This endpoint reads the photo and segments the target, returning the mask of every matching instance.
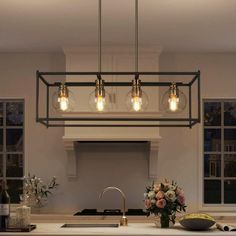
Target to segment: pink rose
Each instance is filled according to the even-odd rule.
[[[184,195],[180,194],[177,196],[177,198],[178,202],[182,205],[185,205],[185,199]]]
[[[183,195],[184,193],[182,189],[178,187],[177,187],[176,191],[176,195]]]
[[[151,206],[151,200],[149,199],[145,199],[144,204],[146,209],[150,208]]]
[[[164,208],[166,204],[166,200],[165,199],[161,199],[157,201],[156,204],[157,207],[162,209],[163,208]]]
[[[165,198],[164,197],[164,192],[162,191],[158,191],[157,195],[156,193],[156,198],[159,199]]]
[[[161,188],[160,184],[154,184],[154,191],[156,192],[160,191],[160,186]]]

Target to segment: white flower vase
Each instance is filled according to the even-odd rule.
[[[48,200],[43,199],[45,200],[42,202],[38,202],[36,199],[36,197],[30,197],[28,200],[28,204],[31,208],[32,215],[33,214],[40,214],[42,212],[42,208],[46,205],[47,201]]]

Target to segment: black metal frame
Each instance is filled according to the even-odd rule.
[[[200,122],[200,101],[201,97],[200,90],[200,71],[194,72],[42,72],[36,71],[36,121],[48,127],[187,127],[192,128],[192,126]],[[175,82],[178,87],[189,87],[189,96],[188,118],[140,118],[137,112],[137,118],[105,118],[99,117],[95,118],[67,117],[49,117],[49,91],[50,87],[58,87],[60,84],[60,82],[50,83],[43,77],[48,76],[72,76],[70,75],[79,76],[84,75],[97,76],[98,78],[104,75],[132,75],[136,77],[152,75],[163,76],[193,76],[190,82],[186,83],[180,82]],[[40,80],[46,87],[47,94],[46,105],[46,117],[40,117],[39,112],[39,107],[40,85],[39,87]],[[63,124],[54,124],[59,121],[100,121],[133,121],[134,124],[69,124],[64,122]],[[192,112],[192,86],[197,82],[197,117],[194,118]],[[64,82],[69,87],[75,86],[78,87],[95,87],[95,82]],[[146,82],[142,81],[142,87],[148,86],[157,87],[165,86],[168,87],[170,86],[172,82]],[[132,86],[132,82],[105,82],[103,86],[127,86]],[[151,124],[136,124],[134,123],[138,121],[147,121]],[[167,122],[171,124],[161,124],[162,121]],[[150,122],[158,122],[155,124]],[[176,124],[171,123],[176,121]],[[183,124],[179,122],[185,122]]]

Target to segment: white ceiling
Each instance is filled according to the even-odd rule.
[[[161,45],[164,51],[178,51],[189,52],[193,51],[204,52],[236,52],[236,0],[139,0],[139,39],[140,45]],[[62,47],[90,45],[96,45],[97,41],[97,0],[0,0],[0,52],[44,52],[48,51],[57,52],[62,50]],[[102,16],[103,20],[103,44],[133,44],[134,36],[134,0],[102,0],[103,10]]]

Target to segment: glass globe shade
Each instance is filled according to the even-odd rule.
[[[147,94],[143,91],[138,95],[134,95],[132,90],[127,94],[126,99],[126,104],[128,111],[138,112],[141,111],[145,111],[147,109],[148,105],[148,98]]]
[[[161,99],[161,107],[164,112],[171,113],[179,113],[183,111],[186,107],[187,101],[186,95],[180,90],[178,88],[178,90],[177,94],[170,94],[170,89],[168,89],[163,95]]]
[[[60,87],[59,90],[53,93],[52,100],[52,105],[55,110],[59,112],[69,112],[74,110],[75,108],[75,99],[74,95],[70,90],[66,88],[67,90],[67,94],[60,93]]]
[[[111,106],[109,99],[109,95],[107,92],[105,96],[99,95],[97,93],[95,89],[89,96],[89,106],[92,111],[97,112],[106,112],[110,110],[110,104]]]

